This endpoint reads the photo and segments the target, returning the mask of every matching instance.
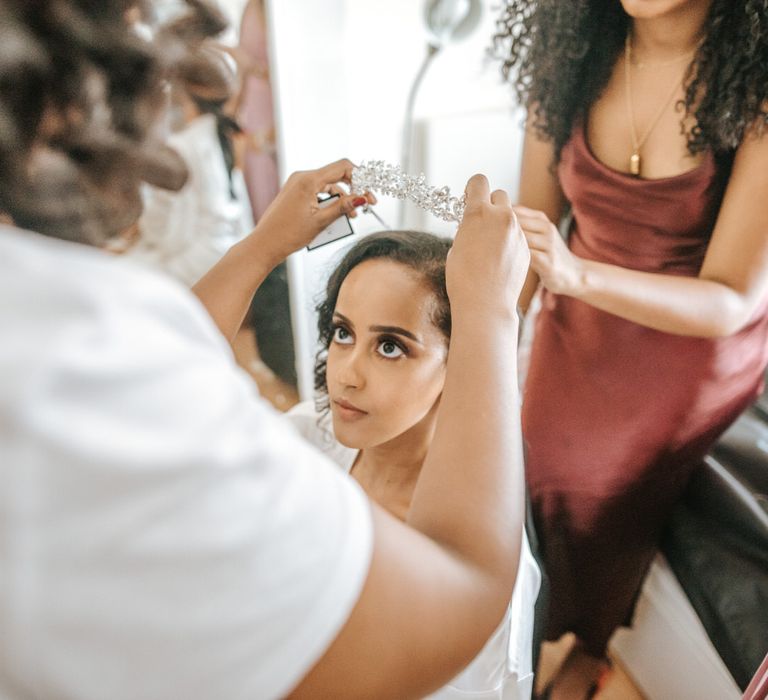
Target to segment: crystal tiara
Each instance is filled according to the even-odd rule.
[[[464,194],[460,197],[452,196],[448,187],[436,188],[428,185],[424,174],[413,176],[406,174],[399,165],[392,165],[380,160],[366,161],[352,169],[351,188],[353,193],[361,194],[367,191],[384,194],[403,200],[408,200],[439,218],[449,222],[461,222],[466,203]]]

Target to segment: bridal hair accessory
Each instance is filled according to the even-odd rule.
[[[408,200],[442,220],[450,222],[461,222],[466,204],[465,196],[458,197],[452,196],[448,187],[436,188],[428,185],[424,174],[413,176],[404,173],[401,167],[379,160],[375,161],[366,161],[352,169],[351,187],[353,194],[362,194],[367,191],[384,194],[403,200]]]

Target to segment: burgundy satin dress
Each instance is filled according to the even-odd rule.
[[[720,434],[759,395],[768,354],[768,305],[764,305],[743,330],[725,339],[701,339],[663,333],[620,318],[572,298],[546,292],[537,322],[523,404],[523,427],[527,448],[527,478],[545,566],[551,585],[547,638],[555,639],[568,630],[576,633],[595,657],[603,654],[609,638],[617,626],[629,624],[644,575],[653,557],[659,533],[696,464]],[[710,153],[697,168],[675,177],[651,181],[618,172],[597,160],[588,147],[583,127],[577,126],[560,159],[558,178],[574,212],[568,247],[579,257],[654,273],[696,277],[700,269],[720,206],[732,159],[716,160]]]

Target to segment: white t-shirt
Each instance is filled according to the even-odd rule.
[[[363,491],[256,395],[252,381],[236,367],[229,347],[200,303],[181,285],[142,266],[82,245],[62,242],[0,226],[0,664],[1,698],[74,698],[78,700],[263,699],[283,697],[317,661],[348,618],[367,575],[372,548],[372,524],[369,503]]]
[[[504,619],[480,653],[461,674],[428,698],[431,700],[530,700],[533,683],[532,650],[534,608],[541,582],[540,570],[530,550],[527,536],[523,533],[520,563],[511,601]],[[346,472],[350,472],[359,451],[345,447],[334,438],[330,414],[318,415],[312,402],[304,402],[293,408],[288,415],[301,434],[325,453]]]
[[[217,263],[230,247],[248,234],[254,226],[243,174],[236,168],[232,174],[233,199],[230,192],[230,182],[217,132],[216,118],[210,114],[204,114],[194,119],[182,129],[168,136],[168,144],[184,159],[188,169],[188,181],[178,193],[145,185],[143,192],[144,211],[139,221],[140,237],[137,242],[128,252],[129,256],[163,270],[189,286],[195,283]]]

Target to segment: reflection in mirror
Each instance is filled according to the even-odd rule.
[[[247,0],[242,15],[238,45],[234,54],[240,67],[243,83],[237,114],[246,135],[244,170],[254,221],[258,221],[277,193],[280,184],[275,147],[275,122],[266,10],[263,0]],[[257,292],[243,326],[235,341],[235,351],[239,362],[255,378],[262,394],[281,410],[286,410],[298,400],[295,356],[289,304],[287,270],[286,263],[281,263],[267,278]]]
[[[149,187],[143,191],[144,211],[136,229],[126,233],[121,243],[133,259],[162,269],[186,285],[194,285],[233,245],[249,233],[275,196],[280,184],[275,151],[275,129],[265,9],[262,0],[220,3],[223,15],[229,16],[230,26],[215,40],[209,40],[198,48],[200,61],[190,57],[174,84],[170,85],[168,119],[157,128],[166,132],[168,144],[182,156],[190,173],[187,183],[178,193]],[[241,330],[233,344],[238,363],[254,377],[263,395],[283,411],[297,402],[296,377],[285,264],[281,264],[270,274],[255,296]],[[151,14],[143,15],[139,5],[130,9],[130,19],[139,32],[150,32],[153,21],[183,22],[183,4],[168,2],[151,5]]]

